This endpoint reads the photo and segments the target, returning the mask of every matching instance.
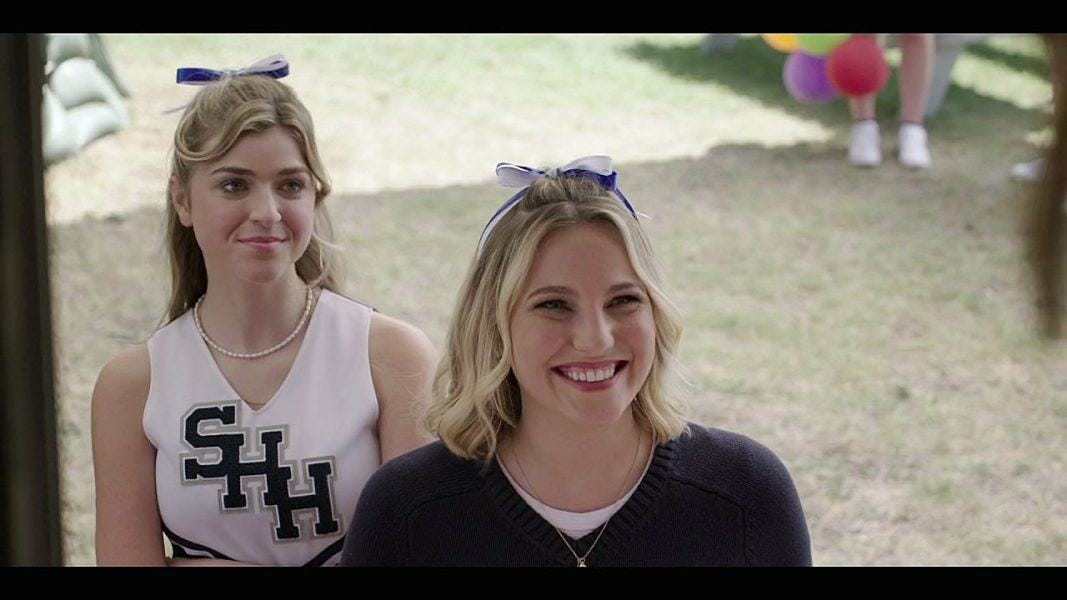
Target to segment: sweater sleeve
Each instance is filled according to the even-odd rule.
[[[746,510],[745,537],[745,553],[747,563],[752,566],[812,566],[809,534],[799,497],[793,482],[785,466],[773,452],[759,443],[750,440],[746,449],[750,470],[749,504]]]
[[[390,479],[380,470],[372,476],[364,488],[349,526],[340,561],[340,566],[404,566],[404,557],[402,544],[405,537],[403,526],[403,518],[397,514],[397,503],[391,500],[390,496],[395,487],[390,485]]]

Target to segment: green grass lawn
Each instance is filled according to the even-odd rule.
[[[1067,350],[1036,341],[1030,284],[1022,263],[1020,212],[1027,190],[1006,179],[1012,162],[1033,158],[1044,127],[1049,90],[1040,41],[1030,36],[1000,36],[966,50],[940,113],[928,123],[935,166],[927,172],[906,172],[892,160],[897,102],[894,76],[879,106],[887,162],[874,171],[855,170],[844,161],[849,123],[843,100],[816,106],[796,104],[781,85],[782,56],[755,38],[743,38],[735,51],[701,55],[700,36],[107,36],[116,67],[133,90],[130,128],[95,144],[46,173],[52,240],[66,554],[69,564],[92,564],[93,507],[88,402],[97,371],[123,344],[147,338],[162,313],[167,281],[160,242],[167,148],[177,117],[160,113],[187,100],[195,90],[172,83],[176,66],[238,67],[279,51],[293,62],[291,82],[314,113],[321,147],[336,188],[330,206],[348,262],[348,294],[421,326],[440,347],[455,294],[486,218],[509,194],[492,183],[496,161],[548,166],[596,152],[615,156],[622,188],[642,213],[687,323],[681,354],[693,385],[688,398],[694,420],[748,434],[772,448],[790,468],[805,506],[816,564],[1063,564],[1067,559],[1067,441]]]

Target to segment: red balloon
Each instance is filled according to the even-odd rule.
[[[889,68],[884,58],[882,50],[872,36],[854,36],[835,48],[827,58],[827,68],[830,81],[841,94],[852,97],[863,96],[880,90],[888,80]]]

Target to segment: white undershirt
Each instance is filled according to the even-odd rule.
[[[618,500],[609,506],[589,512],[572,512],[554,508],[539,501],[531,495],[517,483],[498,456],[497,461],[502,471],[517,492],[531,508],[557,529],[571,538],[578,539],[594,531],[606,522],[625,504],[635,491],[647,472],[654,454],[655,445],[650,452],[641,476],[630,490]]]

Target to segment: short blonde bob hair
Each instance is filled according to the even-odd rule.
[[[655,354],[651,370],[632,404],[636,419],[660,444],[685,432],[687,424],[675,400],[675,354],[682,331],[679,313],[665,294],[661,272],[648,239],[637,221],[617,197],[590,178],[564,175],[560,177],[546,176],[534,182],[521,200],[498,222],[485,241],[482,253],[476,256],[461,287],[447,336],[446,349],[433,383],[433,401],[427,412],[426,425],[457,456],[487,460],[494,456],[499,444],[517,425],[521,415],[521,393],[512,370],[509,322],[541,241],[553,230],[585,223],[607,224],[620,234],[632,267],[648,293],[656,332]]]

